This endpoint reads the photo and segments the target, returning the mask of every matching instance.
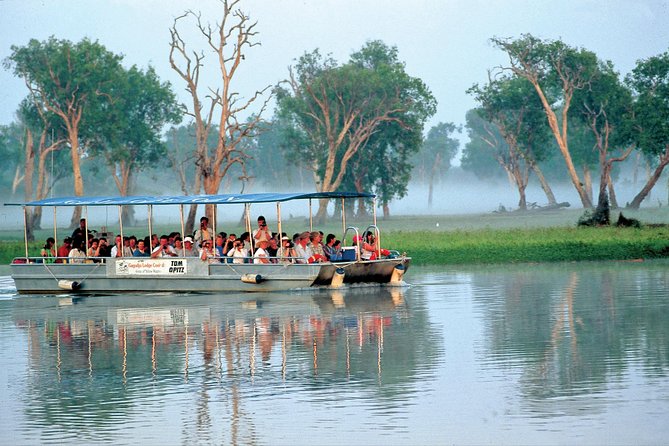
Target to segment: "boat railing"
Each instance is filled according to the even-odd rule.
[[[345,229],[342,239],[342,244],[345,243],[346,237],[349,231],[354,231],[353,241],[353,245],[355,248],[355,260],[360,261],[360,242],[359,228],[352,226],[350,226]]]
[[[372,230],[374,231],[374,235],[376,242],[376,248],[375,250],[376,254],[376,258],[379,259],[381,258],[381,244],[380,231],[378,227],[374,224],[370,224],[363,232],[363,239],[369,231]]]

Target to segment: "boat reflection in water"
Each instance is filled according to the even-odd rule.
[[[61,430],[71,430],[77,439],[99,440],[105,426],[122,424],[139,407],[168,412],[183,403],[196,405],[192,428],[199,432],[212,428],[212,417],[229,420],[234,431],[245,438],[241,430],[252,428],[254,422],[244,406],[252,396],[268,397],[283,383],[299,395],[309,388],[333,389],[337,382],[353,382],[373,398],[382,398],[411,389],[416,374],[426,369],[423,341],[427,335],[419,334],[421,316],[409,315],[412,310],[404,298],[404,288],[374,286],[291,294],[187,295],[130,295],[99,297],[23,297],[14,303],[14,323],[28,334],[28,367],[40,373],[28,374],[27,416],[38,425],[58,424]],[[177,436],[190,423],[179,418],[171,420]],[[119,432],[115,431],[112,438],[119,440]]]

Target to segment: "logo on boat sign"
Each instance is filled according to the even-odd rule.
[[[115,269],[116,275],[185,275],[187,271],[187,260],[183,259],[171,260],[173,259],[123,259],[116,262]]]

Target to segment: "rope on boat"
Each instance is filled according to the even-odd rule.
[[[83,279],[77,282],[75,281],[68,284],[64,284],[63,282],[70,282],[63,279],[58,279],[45,263],[43,264],[45,268],[54,279],[57,283],[59,287],[67,289],[71,289],[75,290],[81,287],[81,286],[86,279],[102,265],[102,263],[98,263]],[[68,286],[68,288],[64,287]]]

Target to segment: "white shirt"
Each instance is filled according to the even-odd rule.
[[[253,263],[255,264],[259,264],[268,263],[269,261],[268,257],[269,257],[268,253],[262,248],[258,248],[255,253],[254,255],[254,259]]]

